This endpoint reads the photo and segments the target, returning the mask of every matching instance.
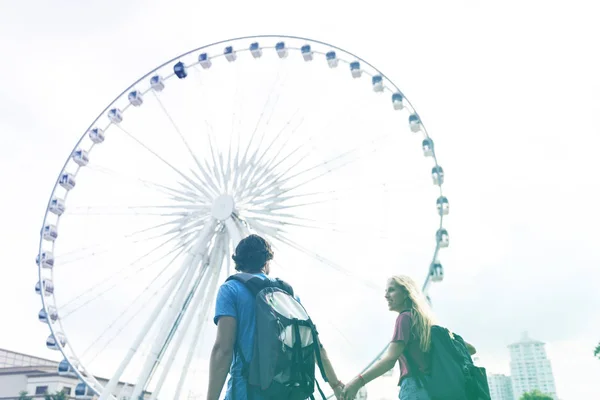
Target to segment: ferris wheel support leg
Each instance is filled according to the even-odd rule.
[[[200,310],[200,315],[197,321],[195,329],[192,336],[194,344],[186,356],[175,394],[174,399],[178,399],[185,383],[189,369],[193,356],[200,341],[200,337],[207,321],[207,317],[208,313],[211,308],[212,301],[214,298],[213,293],[217,291],[218,278],[220,274],[220,267],[223,259],[227,254],[224,246],[221,258],[221,263],[215,265],[213,273],[213,279],[209,291],[205,297],[205,300],[209,299],[209,304],[208,304]]]
[[[180,348],[186,333],[194,316],[200,312],[202,321],[206,313],[208,307],[202,307],[203,303],[202,300],[210,299],[214,297],[220,269],[224,259],[224,245],[225,235],[223,234],[219,239],[219,243],[214,249],[210,256],[208,266],[208,274],[203,277],[202,282],[196,290],[195,297],[184,321],[180,329],[177,339],[174,344],[157,383],[153,390],[150,400],[155,400],[159,394],[161,389]],[[183,374],[184,374],[189,365],[184,365]],[[194,349],[188,353],[188,356],[193,355]],[[177,399],[178,395],[173,398]]]
[[[195,272],[195,267],[202,262],[208,245],[213,236],[216,221],[212,219],[212,223],[206,224],[193,251],[189,254],[188,259],[184,262],[186,273],[179,287],[176,291],[175,296],[168,308],[161,322],[161,328],[158,334],[136,381],[136,385],[131,396],[132,399],[137,399],[143,391],[154,368],[160,357],[161,350],[168,339],[169,333],[175,322],[177,317],[181,310],[186,297],[185,295],[189,293],[190,288],[193,284],[192,278]]]
[[[118,394],[117,399],[122,399],[125,395],[125,391],[129,386],[126,382],[121,389]]]
[[[204,328],[205,328],[205,322],[208,322],[207,317],[208,310],[211,308],[210,306],[203,308],[201,315],[197,322],[195,329],[193,333],[194,343],[192,347],[186,356],[175,394],[174,399],[179,399],[184,386],[192,359],[197,347]],[[216,285],[215,288],[216,291]]]
[[[236,221],[230,216],[224,221],[225,227],[226,225],[227,232],[232,242],[232,246],[234,251],[238,244],[243,238],[247,236],[246,230],[240,223]]]
[[[426,296],[428,296],[428,291],[431,283],[430,276],[431,276],[429,272],[425,280],[425,282],[422,288],[422,293]]]
[[[117,370],[109,381],[100,395],[99,400],[106,400],[113,397],[112,393],[116,388],[123,373],[137,351],[147,333],[156,322],[158,316],[164,308],[164,305],[168,300],[179,281],[186,271],[188,266],[186,262],[182,265],[165,291],[162,297],[141,330],[139,335],[134,341],[130,349],[119,366]],[[214,229],[214,222],[205,226],[205,231],[206,235]]]
[[[140,331],[140,333],[131,346],[125,357],[110,380],[107,383],[98,400],[106,400],[113,397],[112,393],[116,388],[123,373],[129,364],[146,336],[146,334],[155,323],[158,316],[164,308],[164,305],[171,295],[187,268],[186,262],[179,269],[160,300],[143,327]],[[211,224],[210,230],[214,229],[214,224]]]

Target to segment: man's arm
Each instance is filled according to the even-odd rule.
[[[207,400],[218,400],[220,395],[233,359],[234,347],[236,335],[237,325],[236,319],[230,316],[223,316],[219,318],[217,325],[217,334],[215,342],[213,346],[210,358],[209,375],[209,383],[208,387]]]
[[[334,370],[333,366],[323,345],[319,341],[319,353],[327,380],[332,390],[334,391],[336,398],[340,398],[341,392],[344,386],[342,382],[338,378]]]

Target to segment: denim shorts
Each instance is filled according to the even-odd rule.
[[[425,388],[419,386],[416,379],[412,377],[408,376],[403,379],[400,387],[399,400],[431,400]]]

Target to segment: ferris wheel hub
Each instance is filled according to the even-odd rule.
[[[230,217],[233,213],[235,204],[232,195],[223,194],[216,198],[214,201],[211,213],[214,218],[218,220],[223,221]]]

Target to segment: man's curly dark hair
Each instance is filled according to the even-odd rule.
[[[236,248],[235,253],[232,257],[235,263],[235,270],[242,272],[258,272],[262,271],[273,257],[274,253],[269,243],[263,238],[257,235],[252,234],[240,241]]]

